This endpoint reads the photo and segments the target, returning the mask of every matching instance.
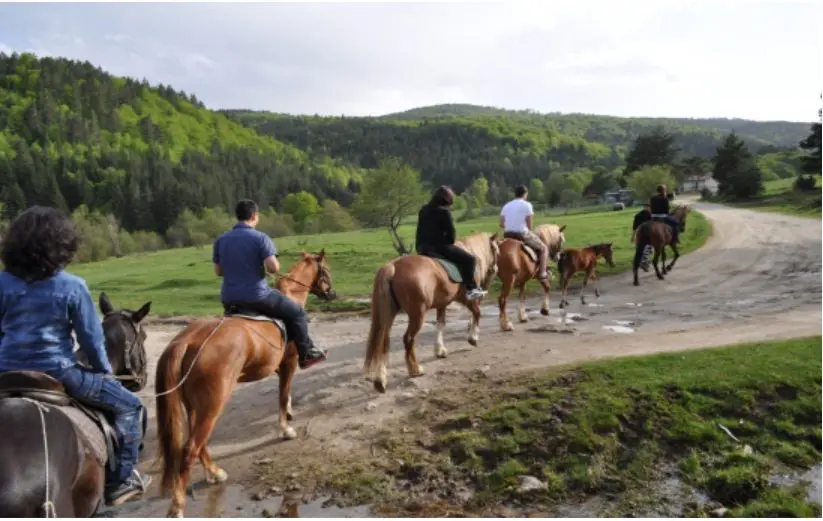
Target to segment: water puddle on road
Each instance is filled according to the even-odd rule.
[[[302,493],[298,492],[266,496],[254,495],[239,485],[222,485],[199,489],[193,501],[189,495],[185,508],[185,517],[215,518],[219,517],[246,518],[289,517],[327,518],[356,518],[371,517],[370,506],[361,506],[344,508],[326,504],[329,498],[321,498],[304,503]],[[155,496],[141,501],[130,502],[117,508],[104,510],[96,517],[129,517],[133,518],[164,517],[170,504],[170,499]]]

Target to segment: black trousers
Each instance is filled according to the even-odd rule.
[[[418,250],[423,254],[432,253],[440,256],[454,263],[457,267],[463,279],[466,289],[470,291],[477,288],[474,278],[476,259],[472,254],[454,245],[447,245],[434,248],[429,246],[424,245]]]
[[[313,344],[308,334],[308,324],[307,315],[303,309],[292,300],[276,290],[272,290],[263,300],[254,302],[246,302],[238,301],[224,302],[224,307],[234,305],[252,310],[274,319],[280,319],[284,321],[288,340],[293,340],[302,358],[312,348]]]

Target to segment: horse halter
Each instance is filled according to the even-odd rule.
[[[328,270],[316,256],[312,256],[313,259],[317,266],[317,273],[310,286],[294,278],[287,274],[279,275],[279,279],[286,279],[304,288],[308,289],[310,293],[324,300],[329,300],[334,294],[331,283],[331,277]],[[323,290],[320,285],[322,282],[326,282],[328,288],[327,290]]]
[[[119,310],[107,313],[103,318],[103,323],[109,318],[115,316],[120,316],[124,321],[130,325],[134,334],[133,340],[127,345],[123,355],[123,363],[126,374],[117,374],[113,375],[116,380],[123,382],[135,382],[138,387],[138,391],[143,389],[146,385],[148,376],[144,373],[146,368],[145,351],[144,347],[139,353],[143,367],[144,374],[139,374],[134,368],[131,361],[132,355],[139,342],[141,347],[143,347],[142,343],[145,339],[145,332],[139,328],[127,314]]]

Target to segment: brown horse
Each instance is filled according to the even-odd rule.
[[[235,315],[196,320],[183,329],[169,344],[159,359],[156,374],[157,429],[163,468],[162,489],[164,493],[172,492],[172,502],[168,512],[169,517],[182,517],[190,471],[195,459],[199,459],[205,470],[207,483],[219,483],[227,480],[227,473],[212,461],[207,445],[219,416],[237,384],[257,381],[277,373],[280,381],[279,418],[283,439],[296,438],[295,430],[287,424],[292,418],[290,386],[298,364],[298,353],[293,341],[284,346],[284,333],[272,320],[240,309]],[[336,299],[325,251],[315,255],[303,253],[302,258],[289,272],[277,281],[277,289],[303,307],[310,292],[323,300]],[[189,439],[183,446],[183,408],[188,415]]]
[[[581,304],[586,305],[584,293],[589,281],[593,281],[594,292],[596,297],[600,296],[596,283],[597,276],[596,271],[598,257],[603,257],[610,267],[614,267],[612,255],[612,243],[601,243],[580,249],[566,249],[560,256],[558,267],[560,274],[560,283],[562,290],[560,309],[565,308],[569,304],[566,298],[568,286],[573,275],[580,271],[584,272],[583,286],[580,293]]]
[[[387,371],[390,343],[390,330],[396,316],[401,310],[408,314],[408,326],[403,337],[407,369],[410,377],[423,375],[423,369],[417,361],[414,346],[415,338],[423,326],[425,314],[434,307],[437,311],[437,337],[435,345],[435,357],[444,358],[447,354],[443,341],[447,305],[456,300],[471,311],[468,342],[475,347],[478,343],[480,310],[478,301],[468,302],[465,297],[465,287],[453,280],[437,259],[419,255],[409,255],[393,259],[378,269],[374,279],[371,306],[371,324],[368,338],[364,369],[369,377],[373,379],[375,389],[384,394],[387,386]],[[475,279],[482,288],[486,289],[495,271],[498,254],[497,235],[482,232],[467,236],[455,244],[476,256]]]
[[[103,499],[107,459],[113,455],[107,451],[107,442],[116,443],[116,436],[104,412],[69,397],[63,385],[48,375],[35,371],[12,371],[0,373],[0,424],[10,427],[0,438],[0,517],[91,517],[98,509]],[[122,380],[134,392],[140,391],[147,380],[144,343],[146,336],[140,323],[150,311],[150,303],[146,303],[139,311],[115,310],[104,292],[99,298],[99,307],[104,316],[102,325],[106,343],[106,350],[115,378]]]
[[[525,310],[525,288],[529,280],[537,277],[539,264],[536,252],[528,251],[522,241],[510,238],[505,238],[499,243],[500,255],[498,262],[498,276],[503,283],[498,301],[500,311],[499,316],[500,327],[502,331],[512,331],[513,327],[506,310],[507,300],[514,286],[518,286],[520,303],[519,312],[519,321],[524,324],[528,319]],[[537,227],[534,231],[549,249],[549,258],[556,260],[565,243],[564,231],[566,227],[552,224],[545,224]],[[540,281],[544,294],[543,303],[540,311],[543,316],[549,315],[549,301],[550,283],[548,279]]]
[[[671,271],[680,255],[677,246],[671,243],[673,236],[670,226],[663,222],[655,220],[648,220],[639,226],[636,232],[636,251],[633,263],[633,284],[639,287],[638,271],[645,247],[650,244],[654,249],[653,265],[658,279],[663,281],[665,274]],[[687,216],[690,210],[689,206],[684,204],[675,208],[671,215],[677,222],[680,233],[685,232]],[[671,246],[674,256],[671,263],[667,268],[665,246]],[[662,257],[662,270],[658,268],[658,262]]]

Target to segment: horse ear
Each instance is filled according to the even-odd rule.
[[[301,250],[301,255],[304,260],[311,257],[311,255],[304,250]]]
[[[498,232],[495,232],[490,238],[490,242],[494,242],[498,240]]]
[[[144,319],[148,314],[150,310],[151,306],[151,300],[142,306],[139,310],[132,315],[132,320],[133,318],[134,323],[138,323]]]
[[[560,225],[559,231],[562,232],[565,230],[566,226],[567,225],[562,225],[561,227]]]
[[[105,315],[109,313],[114,311],[114,308],[108,297],[105,292],[101,292],[99,299],[99,308],[102,314]]]
[[[325,249],[323,248],[317,255],[318,260],[322,261],[324,259],[326,255],[325,253]]]

